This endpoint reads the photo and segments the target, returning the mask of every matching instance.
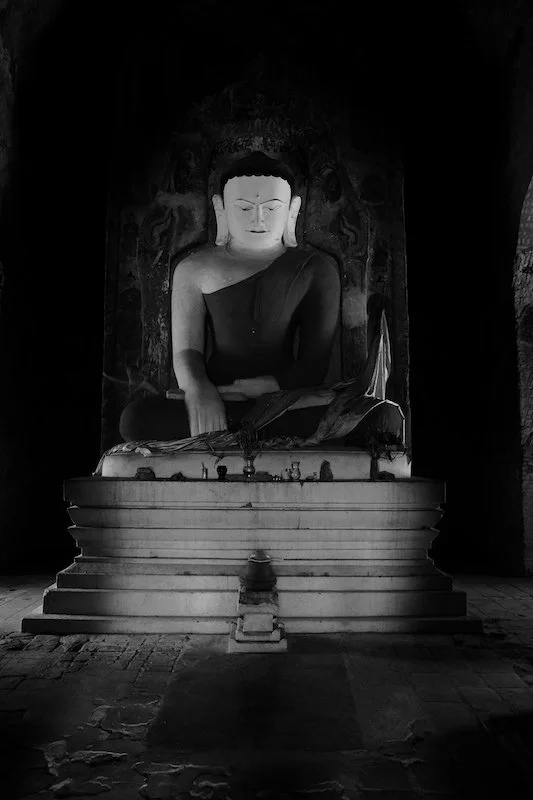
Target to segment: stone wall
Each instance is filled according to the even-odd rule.
[[[17,396],[24,382],[17,367],[22,355],[19,349],[19,325],[22,320],[24,301],[18,290],[20,275],[26,268],[22,242],[18,241],[19,221],[16,183],[19,151],[19,132],[16,119],[19,88],[31,70],[31,54],[36,43],[53,22],[61,6],[61,0],[3,0],[0,4],[0,321],[2,325],[0,351],[0,372],[3,383],[0,404],[0,559],[4,568],[26,549],[22,535],[25,526],[22,511],[30,496],[40,499],[35,487],[37,481],[32,466],[27,464],[20,450],[27,447],[26,435],[20,432],[21,421],[16,412]]]
[[[27,66],[27,59],[33,44],[55,17],[61,5],[62,0],[46,0],[42,3],[37,0],[1,0],[0,5],[0,214],[10,212],[5,210],[10,202],[10,179],[16,156],[16,133],[14,129],[15,99],[18,83]],[[3,281],[3,268],[0,262],[0,304]]]
[[[521,478],[525,569],[529,574],[533,574],[533,177],[533,153],[531,145],[533,126],[533,22],[524,15],[522,21],[512,71],[513,82],[510,147],[507,169],[507,181],[513,223],[519,226],[515,261],[514,290],[520,396],[521,438],[522,457]]]
[[[518,389],[519,375],[516,341],[516,303],[513,285],[518,229],[522,204],[533,171],[531,138],[533,127],[531,93],[531,7],[517,1],[504,13],[501,8],[463,7],[448,30],[448,39],[454,39],[454,70],[445,74],[433,73],[434,93],[415,112],[414,139],[406,173],[407,247],[410,302],[414,470],[418,473],[446,479],[448,487],[448,502],[435,552],[444,567],[518,574],[524,570],[524,536],[521,425]],[[421,175],[416,163],[421,160],[432,165],[429,178]],[[428,204],[421,207],[419,198],[425,195]]]
[[[99,456],[99,426],[103,268],[94,267],[104,260],[103,226],[105,193],[97,176],[105,171],[94,109],[105,110],[105,84],[100,80],[104,56],[95,64],[93,44],[89,41],[94,22],[76,12],[76,4],[53,0],[15,0],[0,3],[0,259],[5,273],[0,312],[0,373],[3,383],[0,395],[0,560],[3,569],[47,568],[59,559],[68,564],[73,549],[67,529],[68,519],[62,496],[62,482],[66,476],[90,472]]]
[[[521,481],[522,487],[524,539],[524,560],[526,571],[533,574],[533,177],[533,154],[531,150],[531,132],[533,128],[533,82],[531,78],[533,71],[533,24],[524,30],[524,39],[517,58],[514,70],[515,81],[513,95],[512,135],[508,169],[508,177],[514,219],[520,215],[514,281],[520,399],[522,462]],[[532,178],[527,188],[527,178]]]

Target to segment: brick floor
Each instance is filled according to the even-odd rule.
[[[108,800],[203,798],[215,800],[337,800],[500,797],[529,798],[533,796],[533,586],[532,580],[460,575],[454,584],[469,593],[470,612],[484,617],[484,634],[447,636],[367,634],[293,638],[285,655],[226,656],[226,637],[153,635],[123,636],[35,636],[19,633],[22,616],[39,603],[43,588],[51,582],[50,576],[0,579],[0,726],[5,736],[1,752],[3,797],[31,800],[104,794]]]

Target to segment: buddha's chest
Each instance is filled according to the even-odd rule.
[[[302,301],[312,281],[312,270],[304,268],[308,260],[307,254],[292,254],[276,260],[260,271],[248,272],[247,276],[223,286],[213,292],[203,292],[209,323],[215,339],[219,344],[226,340],[230,341],[250,341],[254,347],[283,342],[294,328]]]
[[[208,295],[223,289],[228,288],[258,276],[269,267],[273,259],[264,262],[245,264],[232,264],[225,261],[215,262],[204,268],[201,283],[201,287],[203,295]]]

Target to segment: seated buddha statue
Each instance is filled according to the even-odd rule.
[[[152,396],[131,402],[121,415],[120,432],[124,440],[174,440],[217,431],[236,430],[260,400],[290,390],[309,388],[315,400],[294,405],[267,424],[262,434],[266,438],[284,435],[312,436],[324,414],[324,405],[331,401],[333,394],[315,392],[326,377],[339,318],[340,282],[337,265],[330,257],[313,248],[297,245],[295,230],[302,199],[294,193],[294,173],[282,162],[258,151],[233,163],[221,176],[220,193],[212,198],[217,224],[216,242],[193,251],[180,260],[173,272],[171,302],[172,342],[172,363],[179,389],[172,397]],[[211,352],[206,345],[207,328],[211,338]]]

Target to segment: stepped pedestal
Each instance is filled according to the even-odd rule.
[[[74,525],[70,530],[82,552],[72,565],[58,574],[56,583],[45,591],[42,609],[24,619],[22,630],[35,633],[114,632],[230,633],[238,621],[240,577],[251,552],[261,549],[271,557],[275,575],[279,619],[287,634],[347,632],[451,632],[480,630],[480,621],[466,617],[466,595],[452,590],[452,578],[439,571],[427,557],[445,495],[442,483],[408,477],[409,467],[404,455],[379,467],[397,476],[395,480],[369,481],[369,456],[361,451],[343,450],[271,451],[257,459],[256,468],[277,474],[293,460],[299,460],[302,477],[319,470],[322,460],[328,460],[335,480],[290,482],[194,480],[206,463],[210,477],[216,475],[216,458],[205,453],[144,457],[127,453],[104,461],[102,476],[67,481],[65,491]],[[156,480],[135,480],[138,466],[154,468]],[[231,474],[233,457],[242,471],[242,457],[232,454],[224,458]],[[182,472],[188,480],[167,480],[175,472]]]

